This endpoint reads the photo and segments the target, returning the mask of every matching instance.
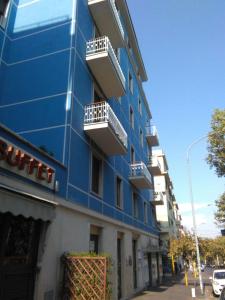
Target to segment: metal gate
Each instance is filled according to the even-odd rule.
[[[37,256],[41,227],[41,221],[36,221],[30,218],[28,219],[21,216],[14,216],[9,213],[0,214],[0,299],[9,300],[32,300],[33,298]]]

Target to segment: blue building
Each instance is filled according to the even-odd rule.
[[[114,264],[112,277],[113,291],[112,299],[125,299],[148,285],[155,285],[160,282],[162,274],[161,257],[159,249],[159,231],[157,226],[153,196],[153,180],[150,172],[152,147],[158,144],[157,133],[150,128],[151,114],[141,82],[148,80],[126,1],[122,0],[0,0],[0,118],[1,124],[0,156],[1,188],[0,224],[7,224],[0,234],[4,242],[0,252],[4,258],[4,264],[10,264],[13,257],[22,255],[16,247],[16,233],[9,246],[3,237],[13,228],[21,228],[19,237],[22,241],[22,228],[29,228],[29,221],[33,220],[34,231],[26,234],[37,241],[32,245],[32,262],[29,266],[29,277],[25,271],[19,274],[24,287],[30,286],[26,291],[18,288],[18,276],[8,276],[7,270],[0,265],[0,282],[0,295],[6,295],[4,299],[12,299],[10,286],[15,286],[13,293],[21,293],[23,299],[60,299],[60,285],[61,271],[60,256],[67,251],[83,251],[107,252],[111,254]],[[12,264],[14,274],[18,274],[19,267],[27,266],[23,259],[18,258],[18,264]],[[10,247],[11,254],[7,258],[6,249]],[[24,244],[29,242],[24,239]]]

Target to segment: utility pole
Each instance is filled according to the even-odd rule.
[[[187,149],[187,167],[189,183],[190,202],[191,202],[192,213],[193,225],[194,233],[196,248],[197,264],[199,276],[199,281],[201,293],[202,295],[204,294],[202,277],[201,268],[200,258],[199,247],[198,239],[197,235],[196,220],[195,213],[194,202],[192,186],[191,170],[190,163],[190,151],[195,144],[208,137],[207,136],[209,135],[206,135],[201,137],[196,140],[191,144],[189,146]]]

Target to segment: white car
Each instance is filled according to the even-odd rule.
[[[218,296],[220,295],[222,290],[225,285],[225,269],[218,269],[213,271],[213,276],[208,279],[211,279],[212,281],[212,285],[213,293]]]

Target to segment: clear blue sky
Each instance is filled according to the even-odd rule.
[[[186,149],[194,140],[208,133],[210,126],[212,112],[216,108],[225,108],[225,0],[127,0],[149,79],[144,85],[145,90],[153,117],[153,121],[158,129],[161,147],[166,154],[169,166],[169,172],[174,185],[174,191],[177,201],[181,208],[190,200],[189,194],[186,161]],[[225,189],[225,179],[219,179],[204,161],[207,153],[205,140],[194,147],[191,153],[191,161],[194,199],[196,204],[196,211],[197,221],[200,225],[198,230],[201,235],[213,236],[220,231],[213,223],[213,212],[216,207],[206,205],[213,202]],[[192,227],[191,220],[191,215],[187,207],[187,212],[182,213],[185,225],[189,223],[189,228]]]

